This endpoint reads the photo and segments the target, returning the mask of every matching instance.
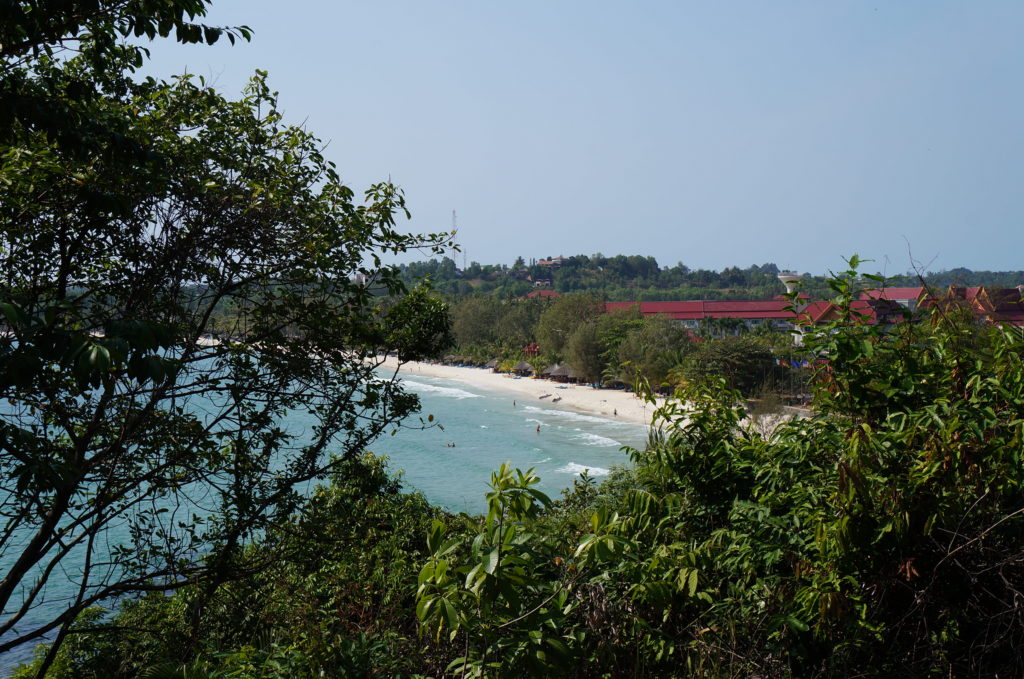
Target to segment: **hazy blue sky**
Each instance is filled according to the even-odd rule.
[[[210,48],[155,44],[153,71],[167,75],[185,70],[214,78],[223,91],[237,92],[254,68],[268,69],[289,121],[305,123],[329,143],[328,153],[356,191],[388,176],[405,189],[413,215],[409,230],[447,230],[455,208],[467,262],[511,263],[514,258],[597,253],[654,255],[660,264],[710,268],[768,262],[816,274],[842,266],[841,256],[859,252],[890,273],[907,271],[912,256],[934,268],[1024,269],[1024,3],[1019,0],[971,2],[942,0],[659,2],[425,0],[341,2],[215,0],[208,23],[250,26],[256,31],[253,43]]]

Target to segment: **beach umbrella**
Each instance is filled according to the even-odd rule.
[[[571,370],[568,366],[564,365],[556,365],[548,374],[549,376],[554,377],[569,377],[571,374]]]
[[[542,372],[542,376],[551,376],[554,372],[560,368],[559,364],[555,363],[545,368]]]
[[[494,358],[496,359],[492,359],[486,363],[485,363],[483,367],[488,368],[492,368],[492,369],[496,367],[498,363],[498,359]]]

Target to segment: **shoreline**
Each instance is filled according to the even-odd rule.
[[[601,416],[613,421],[620,421],[649,426],[656,406],[639,399],[631,392],[612,389],[595,389],[587,385],[563,384],[544,379],[520,378],[482,368],[450,366],[423,362],[408,362],[399,366],[397,359],[389,355],[380,367],[395,372],[401,377],[424,376],[458,381],[481,389],[508,393],[516,402],[574,411],[584,414]],[[658,399],[659,407],[664,399]]]

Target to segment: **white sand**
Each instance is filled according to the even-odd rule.
[[[584,385],[564,385],[550,380],[527,378],[515,379],[511,376],[492,372],[490,369],[457,367],[427,363],[411,362],[401,366],[398,375],[435,377],[458,381],[486,390],[507,392],[510,398],[524,405],[541,405],[606,417],[610,419],[649,425],[655,407],[634,396],[631,392],[609,389],[597,389]],[[397,360],[389,356],[382,366],[386,369],[395,370],[398,366]],[[550,395],[543,399],[538,398],[546,394]],[[552,402],[560,396],[560,401]]]

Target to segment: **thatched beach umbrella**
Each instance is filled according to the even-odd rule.
[[[521,361],[513,367],[513,371],[519,374],[527,374],[533,372],[533,367],[528,363],[524,361]]]
[[[483,367],[486,368],[494,369],[497,367],[498,363],[498,359],[494,358],[496,359],[492,359],[486,363],[485,363]]]

